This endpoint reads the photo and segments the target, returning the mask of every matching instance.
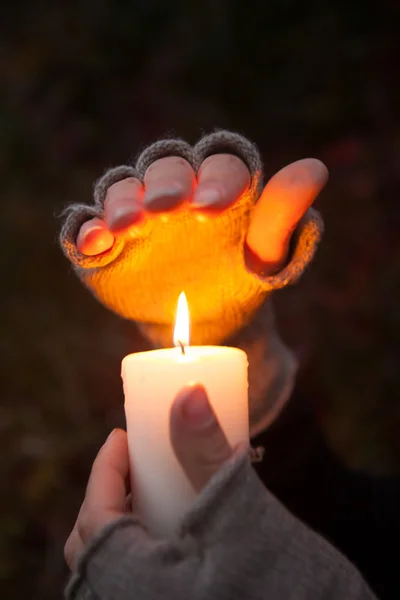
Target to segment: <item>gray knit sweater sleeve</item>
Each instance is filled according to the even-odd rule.
[[[106,527],[84,552],[66,590],[67,600],[155,600],[169,598],[176,600],[323,600],[372,600],[374,596],[356,569],[327,542],[296,519],[265,489],[252,468],[247,457],[242,454],[226,464],[203,491],[196,504],[186,516],[175,539],[167,541],[150,538],[135,517],[124,517]]]

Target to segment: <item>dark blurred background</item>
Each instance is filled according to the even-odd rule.
[[[239,0],[168,1],[164,0],[56,2],[15,2],[1,8],[0,29],[1,108],[0,115],[2,316],[1,355],[2,400],[0,406],[1,453],[0,570],[4,599],[60,599],[67,571],[63,564],[62,548],[80,505],[89,469],[96,452],[111,427],[123,424],[123,403],[119,374],[121,357],[143,345],[133,326],[103,309],[75,279],[57,244],[60,210],[70,201],[90,202],[92,183],[107,167],[123,163],[156,138],[173,133],[192,141],[217,127],[237,130],[254,140],[262,151],[267,176],[290,161],[312,155],[326,162],[331,172],[330,184],[317,203],[326,221],[326,236],[313,267],[299,286],[276,297],[281,332],[299,356],[303,370],[299,385],[314,407],[330,447],[346,465],[379,478],[400,475],[399,290],[400,159],[399,6],[395,0],[357,3],[343,0],[246,2]]]

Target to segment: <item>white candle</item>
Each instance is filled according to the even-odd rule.
[[[247,357],[243,351],[235,348],[212,346],[189,346],[189,318],[185,295],[181,294],[178,304],[177,318],[174,336],[175,348],[136,353],[126,356],[122,362],[122,375],[125,398],[125,408],[135,508],[151,533],[161,537],[167,537],[173,534],[179,522],[195,500],[196,494],[175,457],[170,440],[169,423],[171,406],[178,393],[185,387],[193,383],[203,384],[213,408],[229,442],[233,447],[242,442],[249,443]]]

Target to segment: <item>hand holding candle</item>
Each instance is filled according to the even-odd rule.
[[[123,429],[114,429],[100,449],[94,462],[86,489],[86,495],[73,528],[64,549],[65,558],[72,571],[76,568],[78,558],[84,550],[86,545],[108,525],[129,513],[127,505],[127,496],[129,492],[135,498],[135,490],[130,487],[128,482],[129,472],[129,456],[127,434]],[[204,388],[197,385],[183,389],[173,402],[170,417],[171,443],[175,454],[186,476],[196,490],[200,492],[227,461],[233,457],[234,453],[216,419]],[[200,403],[203,409],[198,411]],[[229,496],[225,502],[230,503]]]
[[[196,383],[203,385],[206,390],[213,409],[231,447],[235,447],[240,443],[248,444],[247,356],[243,351],[234,348],[211,346],[189,347],[189,319],[186,299],[183,293],[178,301],[178,310],[174,336],[175,348],[132,354],[123,359],[122,367],[131,474],[135,491],[135,504],[144,523],[154,535],[165,537],[171,535],[196,498],[196,492],[187,479],[173,452],[170,439],[169,418],[172,402],[183,387]]]

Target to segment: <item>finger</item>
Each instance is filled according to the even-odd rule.
[[[83,543],[77,530],[76,526],[75,526],[67,540],[64,547],[64,556],[65,560],[71,571],[75,570],[77,561],[78,558],[83,549]]]
[[[78,250],[82,253],[89,256],[94,256],[102,253],[110,249],[114,243],[114,236],[108,229],[106,223],[101,219],[97,217],[91,219],[83,224],[78,234],[76,245]]]
[[[191,483],[196,491],[201,491],[210,479],[233,453],[225,435],[220,426],[203,387],[196,385],[185,389],[178,395],[171,409],[170,424],[170,433],[173,449],[177,458]]]
[[[129,490],[126,483],[129,475],[129,457],[126,431],[115,429],[110,435],[98,454],[94,462],[88,484],[83,509],[77,523],[81,539],[85,542],[108,522],[125,512],[126,497]]]
[[[110,231],[114,233],[120,233],[126,231],[133,226],[137,226],[144,218],[143,203],[143,195],[144,191],[142,183],[137,179],[133,177],[129,177],[112,185],[108,190],[104,204],[104,208],[105,220]]]
[[[145,189],[144,202],[145,209],[150,212],[160,212],[172,210],[176,208],[191,197],[196,183],[195,174],[190,164],[184,158],[173,156],[160,158],[150,165],[146,171],[144,178]]]
[[[316,159],[303,159],[287,166],[274,175],[266,186],[254,210],[247,237],[247,245],[254,254],[265,266],[264,272],[271,275],[284,265],[287,257],[291,235],[299,222],[326,184],[328,179],[328,171],[324,164]]]
[[[221,211],[227,208],[236,202],[248,188],[250,184],[250,174],[248,168],[241,159],[236,156],[228,154],[218,154],[206,158],[199,169],[198,178],[198,184],[193,197],[193,207],[201,211],[209,212],[207,211],[216,212]]]

